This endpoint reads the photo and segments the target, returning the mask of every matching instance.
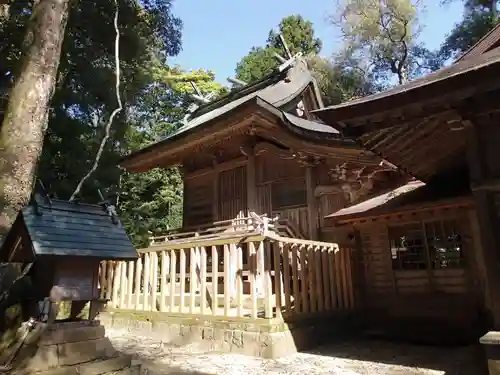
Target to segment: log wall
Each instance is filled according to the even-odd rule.
[[[471,319],[479,310],[484,303],[483,292],[478,282],[478,275],[474,243],[468,211],[463,210],[452,212],[435,211],[431,214],[421,214],[405,215],[357,224],[361,255],[360,261],[363,289],[363,302],[366,308],[384,311],[392,316],[413,316],[417,317]],[[405,228],[420,228],[421,232],[417,237],[412,237],[408,234],[403,254],[405,262],[403,267],[396,249],[395,238],[400,238],[390,232],[398,229],[401,234]],[[438,249],[452,246],[449,242],[452,224],[454,233],[458,233],[460,237],[456,244],[461,243],[461,258],[448,258],[439,251],[431,254],[428,249]],[[422,258],[410,256],[411,246],[427,249],[427,255]],[[431,234],[429,228],[439,228]],[[415,241],[411,238],[422,238]]]
[[[214,163],[212,167],[191,170],[185,174],[184,211],[184,227],[188,227],[246,216],[249,211],[273,217],[277,216],[289,222],[301,233],[300,237],[314,240],[321,237],[324,216],[346,206],[347,202],[345,194],[338,188],[336,188],[327,173],[328,169],[323,165],[309,165],[271,148],[272,150],[259,151],[255,156],[249,151],[247,156],[227,160],[219,164]],[[315,189],[320,185],[323,190],[319,194]]]

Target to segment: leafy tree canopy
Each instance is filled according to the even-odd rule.
[[[320,52],[322,45],[321,40],[315,36],[312,23],[299,15],[292,15],[282,19],[278,26],[278,31],[270,30],[266,44],[262,47],[253,47],[248,54],[237,64],[236,71],[236,77],[241,80],[248,83],[256,81],[262,78],[273,71],[279,64],[279,62],[274,54],[285,55],[279,39],[279,33],[283,36],[291,53],[294,54],[301,52],[306,55],[316,54]]]
[[[462,20],[458,22],[447,36],[444,41],[438,54],[443,62],[449,59],[455,59],[464,53],[476,43],[495,26],[500,22],[500,18],[498,12],[498,0],[466,0],[464,3],[464,11]]]

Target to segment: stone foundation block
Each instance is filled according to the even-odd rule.
[[[495,331],[491,331],[479,339],[480,343],[484,346],[485,350],[488,367],[489,375],[500,375],[500,332]]]
[[[125,328],[136,334],[146,335],[164,342],[181,346],[196,343],[206,351],[229,352],[272,359],[286,356],[313,347],[321,342],[341,335],[343,330],[349,330],[343,316],[327,316],[311,317],[307,320],[298,322],[293,325],[286,324],[282,321],[270,321],[262,319],[237,319],[212,317],[200,317],[172,315],[165,313],[143,313],[121,312],[117,310],[99,315],[102,322],[108,322],[109,327],[120,328]],[[338,328],[346,326],[342,330]]]
[[[62,366],[72,365],[91,361],[102,358],[108,358],[114,356],[116,352],[108,338],[101,338],[101,339],[70,343],[61,344],[57,345],[58,351],[59,365]]]

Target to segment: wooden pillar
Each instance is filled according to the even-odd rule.
[[[306,192],[307,196],[308,218],[308,223],[309,239],[313,240],[317,240],[318,235],[317,230],[317,209],[316,200],[314,194],[313,166],[309,165],[306,168]]]
[[[256,167],[254,149],[253,147],[249,148],[244,151],[247,153],[247,169],[246,173],[247,181],[247,212],[256,212],[257,209],[256,204]]]
[[[219,220],[219,171],[218,167],[217,162],[214,157],[213,166],[213,197],[212,214],[212,218],[214,222],[218,220]]]
[[[500,190],[500,185],[496,188],[487,185],[487,181],[495,176],[489,176],[488,170],[484,156],[484,149],[479,143],[478,133],[482,129],[477,127],[469,121],[465,121],[467,127],[465,136],[468,141],[467,153],[469,170],[470,182],[472,187],[478,225],[472,225],[473,235],[480,239],[476,243],[480,246],[476,251],[482,251],[482,257],[477,257],[478,260],[482,260],[483,264],[479,264],[479,268],[484,270],[485,295],[485,299],[488,303],[493,321],[494,328],[500,331],[500,239],[495,217],[498,213],[494,212],[494,206],[492,201],[494,190]]]

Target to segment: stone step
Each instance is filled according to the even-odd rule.
[[[39,345],[34,344],[25,346],[18,352],[12,366],[29,368],[34,372],[47,371],[54,368],[59,368],[65,366],[73,366],[109,358],[115,358],[118,354],[107,336],[99,339],[76,342],[63,343],[51,345]]]
[[[139,375],[140,371],[140,366],[132,365],[132,360],[130,355],[123,355],[116,357],[89,362],[71,366],[64,366],[44,371],[36,372],[36,375],[104,375],[106,374],[117,373],[125,375]],[[24,368],[19,370],[12,370],[9,375],[27,375],[32,374],[35,372],[27,368]]]
[[[47,345],[51,345],[69,343],[79,342],[91,340],[95,340],[100,339],[105,337],[105,330],[104,326],[101,325],[97,326],[86,326],[78,327],[70,329],[46,330],[40,338],[38,342],[38,346]]]

